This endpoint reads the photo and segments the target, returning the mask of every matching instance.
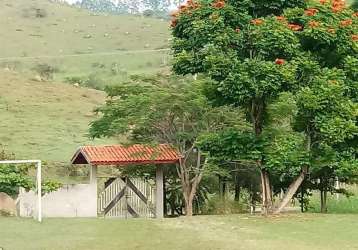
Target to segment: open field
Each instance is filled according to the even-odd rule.
[[[61,161],[68,162],[78,146],[86,144],[101,143],[101,144],[113,142],[114,141],[102,140],[91,141],[87,136],[88,130],[88,124],[97,117],[92,113],[93,109],[104,102],[105,96],[103,92],[91,89],[83,88],[77,88],[68,84],[51,82],[40,82],[29,80],[21,75],[11,72],[5,72],[0,70],[0,121],[0,143],[7,151],[12,152],[19,158],[38,158],[49,161]]]
[[[56,80],[63,80],[69,77],[88,77],[91,73],[100,76],[106,83],[100,84],[100,88],[106,84],[123,80],[127,74],[150,73],[165,70],[168,65],[168,51],[156,51],[169,48],[168,40],[170,36],[168,21],[152,18],[130,15],[115,16],[91,13],[86,10],[53,3],[43,0],[24,1],[20,0],[1,0],[2,7],[0,11],[0,25],[2,32],[0,39],[1,48],[0,55],[0,66],[12,68],[19,72],[30,72],[37,64],[46,64],[56,69],[54,76]]]
[[[358,249],[358,239],[357,235],[358,215],[341,215],[298,214],[271,218],[243,216],[200,216],[189,219],[182,218],[159,220],[134,219],[130,220],[102,219],[46,219],[42,225],[31,219],[0,218],[0,246],[10,250],[37,249],[69,249],[84,250],[96,249],[100,250],[121,249],[129,250],[133,249],[158,250],[165,249],[230,250],[243,249],[268,250],[272,249],[303,250]]]
[[[119,82],[131,74],[154,73],[166,69],[168,61],[168,51],[155,51],[168,47],[169,30],[167,21],[130,15],[115,16],[94,14],[82,9],[73,8],[66,5],[57,4],[44,0],[2,0],[0,11],[0,27],[2,31],[0,38],[1,49],[0,54],[0,143],[7,151],[15,153],[17,158],[40,158],[47,161],[56,161],[67,162],[76,148],[81,145],[94,143],[105,144],[114,142],[107,140],[90,141],[87,137],[88,124],[96,118],[92,113],[93,109],[104,102],[105,93],[86,88],[78,88],[60,82],[68,81],[92,88],[102,88],[106,85]],[[34,69],[38,64],[47,65],[54,70],[52,78],[42,82],[38,72]]]

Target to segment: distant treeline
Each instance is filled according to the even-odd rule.
[[[125,13],[136,14],[143,14],[149,16],[163,17],[167,17],[170,10],[174,8],[187,0],[49,0],[55,2],[66,3],[98,13],[121,14],[127,14]]]

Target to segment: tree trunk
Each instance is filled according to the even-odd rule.
[[[324,185],[322,189],[321,192],[321,213],[326,213],[328,212],[327,205],[327,191],[325,186]],[[325,185],[325,183],[323,183],[321,184]]]
[[[263,169],[261,169],[261,178],[262,196],[262,211],[261,211],[263,215],[268,215],[270,212],[271,214],[272,204],[272,194],[271,189],[269,176],[267,171]]]
[[[271,212],[272,206],[272,196],[270,180],[268,171],[264,167],[261,161],[257,161],[257,165],[261,172],[261,177],[262,199],[262,214],[267,215]],[[255,135],[258,137],[262,134],[264,119],[264,115],[266,106],[265,105],[264,100],[260,99],[254,99],[251,103],[251,108],[250,113]]]
[[[308,171],[308,167],[303,167],[300,174],[295,180],[296,181],[292,182],[285,194],[277,209],[276,209],[274,213],[277,214],[281,212],[287,205],[293,197],[303,182]]]
[[[224,200],[224,187],[225,189],[224,184],[223,177],[221,176],[219,176],[219,193],[220,199]]]
[[[235,173],[235,191],[234,200],[237,202],[239,202],[240,198],[241,187],[240,185],[239,178],[237,173]]]
[[[189,217],[193,216],[193,200],[187,200],[189,201],[185,201],[185,215]]]
[[[171,216],[174,216],[175,215],[176,207],[174,201],[171,200],[170,203]]]

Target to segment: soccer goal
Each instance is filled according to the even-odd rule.
[[[37,215],[37,219],[40,223],[42,220],[42,183],[41,179],[42,179],[41,169],[41,165],[42,165],[40,160],[7,160],[5,161],[0,161],[0,164],[36,164],[37,168],[37,172],[36,176],[37,182],[36,180],[37,194],[37,198],[38,208]]]

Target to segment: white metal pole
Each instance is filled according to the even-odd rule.
[[[38,221],[41,222],[42,222],[42,183],[41,166],[41,162],[40,160],[37,164],[37,185],[38,195]]]

